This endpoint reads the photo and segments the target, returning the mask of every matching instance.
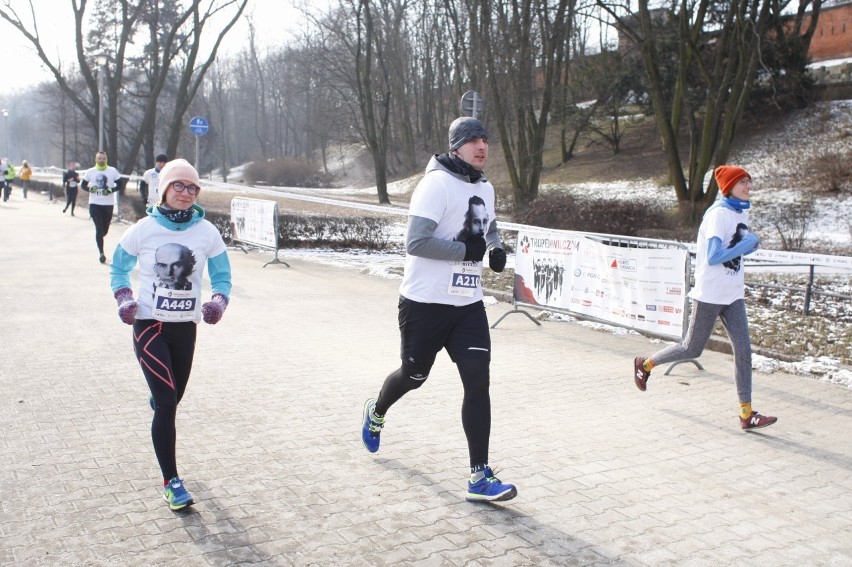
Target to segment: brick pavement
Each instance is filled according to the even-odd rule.
[[[755,375],[755,408],[779,416],[779,423],[759,434],[739,432],[730,356],[710,351],[703,356],[704,373],[684,364],[669,376],[653,375],[646,393],[637,392],[630,377],[633,355],[659,347],[643,336],[607,334],[570,323],[548,322],[538,328],[522,316],[507,317],[494,332],[492,461],[503,479],[518,484],[519,497],[502,505],[465,503],[466,450],[459,417],[461,383],[444,355],[424,387],[403,399],[389,414],[380,452],[370,455],[358,437],[362,403],[397,364],[396,282],[302,261],[262,268],[269,255],[232,252],[235,283],[231,305],[219,326],[201,325],[193,377],[178,414],[178,464],[198,503],[187,512],[172,513],[160,498],[158,471],[149,438],[150,414],[145,383],[133,359],[129,328],[119,322],[108,286],[108,267],[98,264],[92,225],[83,209],[72,219],[38,195],[24,203],[17,190],[9,203],[0,203],[0,427],[0,565],[296,565],[378,566],[535,565],[849,565],[852,555],[852,390],[788,374]],[[126,225],[114,225],[106,242],[111,251]],[[488,308],[492,321],[510,308],[504,302]]]

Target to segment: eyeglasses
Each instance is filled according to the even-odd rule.
[[[200,191],[200,187],[192,184],[185,184],[178,181],[174,181],[171,185],[176,192],[181,193],[185,190],[191,195],[196,195]]]

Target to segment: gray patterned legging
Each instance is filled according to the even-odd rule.
[[[712,304],[693,300],[691,317],[685,338],[681,343],[664,348],[649,357],[655,366],[677,361],[697,358],[701,355],[710,337],[717,318],[720,318],[731,342],[735,365],[735,381],[740,402],[750,402],[752,391],[751,345],[748,327],[748,322],[744,300],[740,298],[729,305]]]

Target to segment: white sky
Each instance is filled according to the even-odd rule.
[[[250,0],[240,20],[228,34],[219,53],[223,55],[236,52],[245,44],[248,36],[247,16],[253,16],[259,42],[277,45],[285,42],[292,30],[297,29],[302,14],[293,7],[293,0]],[[31,43],[4,20],[0,19],[0,35],[3,39],[3,50],[4,88],[15,90],[23,89],[42,80],[52,80],[52,76],[42,65]],[[55,65],[59,60],[59,53],[67,62],[76,61],[71,0],[33,0],[39,31],[46,52]],[[25,24],[31,30],[31,20],[28,0],[9,0]],[[313,5],[327,3],[313,1]],[[93,5],[95,0],[89,0],[89,6]]]

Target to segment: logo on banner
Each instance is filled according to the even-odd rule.
[[[609,264],[611,268],[620,270],[624,271],[633,272],[637,271],[637,262],[635,259],[631,259],[609,258]]]

